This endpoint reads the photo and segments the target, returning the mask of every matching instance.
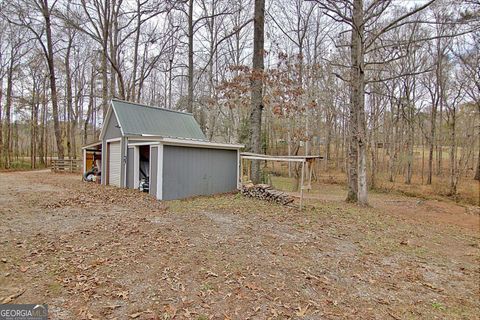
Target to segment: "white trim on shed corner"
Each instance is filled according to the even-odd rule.
[[[119,141],[123,138],[120,137],[119,138],[115,138],[109,139],[106,140],[106,143],[109,143]]]
[[[134,178],[133,185],[134,189],[138,190],[139,188],[139,173],[140,159],[139,146],[133,146],[134,150]]]
[[[241,175],[240,177],[241,167],[241,161],[240,150],[237,150],[237,189],[240,190],[242,186]]]
[[[158,164],[157,173],[157,191],[156,198],[159,200],[163,200],[163,150],[163,144],[159,144],[158,149],[158,155],[157,166]]]

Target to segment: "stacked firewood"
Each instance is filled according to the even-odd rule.
[[[249,183],[242,186],[241,193],[246,196],[260,199],[279,203],[283,205],[286,205],[294,201],[294,199],[288,195],[283,192],[275,190],[269,185],[265,184],[260,184],[254,185],[253,183]]]

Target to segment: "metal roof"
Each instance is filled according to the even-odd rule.
[[[87,149],[95,147],[101,146],[102,142],[103,141],[96,141],[98,142],[93,142],[89,144],[87,144],[83,146],[82,145],[82,149]]]
[[[135,136],[148,135],[166,137],[203,140],[207,140],[199,125],[194,118],[192,114],[134,103],[118,100],[112,100],[112,106],[122,132],[123,136]]]

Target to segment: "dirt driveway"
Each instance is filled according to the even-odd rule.
[[[142,193],[83,183],[74,175],[53,175],[48,172],[0,173],[0,302],[23,303],[48,303],[51,319],[390,319],[475,319],[480,312],[479,290],[480,282],[479,215],[460,210],[454,219],[469,220],[464,224],[437,222],[432,218],[413,215],[401,201],[419,200],[386,195],[382,203],[391,203],[390,207],[375,205],[371,208],[358,208],[333,199],[310,199],[308,209],[303,212],[234,195],[227,195],[161,203]],[[453,204],[442,203],[428,207],[428,213],[440,214],[445,206],[453,210]]]

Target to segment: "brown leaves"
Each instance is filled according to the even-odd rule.
[[[258,291],[263,291],[263,288],[262,288],[256,284],[252,282],[249,282],[245,284],[245,287],[251,290]]]
[[[149,310],[144,310],[146,311],[137,312],[129,315],[129,318],[134,319],[138,318],[139,317],[144,314],[153,314],[153,311]]]
[[[82,309],[80,309],[79,315],[81,320],[96,320],[99,319],[93,316],[93,315],[88,309],[84,308]]]
[[[296,314],[298,317],[304,317],[306,314],[310,306],[310,304],[307,304],[307,305],[303,307],[299,306],[297,311]]]
[[[20,266],[19,269],[22,273],[24,273],[30,268],[27,266]]]
[[[3,304],[7,304],[13,301],[17,298],[21,296],[26,290],[24,289],[18,289],[16,293],[9,296],[3,299],[2,302]]]
[[[127,291],[119,291],[114,293],[114,296],[121,299],[127,300],[129,296],[129,292]]]

